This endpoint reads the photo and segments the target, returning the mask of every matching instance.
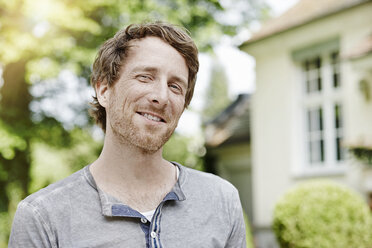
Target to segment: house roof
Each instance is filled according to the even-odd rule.
[[[250,138],[250,115],[249,111],[250,99],[250,95],[246,94],[240,94],[235,101],[231,104],[212,120],[205,124],[205,142],[207,147],[216,147],[228,144],[244,142],[249,142]]]
[[[260,30],[252,35],[252,37],[241,45],[240,46],[241,49],[256,42],[272,36],[292,29],[319,19],[342,11],[367,2],[372,2],[372,0],[300,0],[299,2],[279,17],[270,20],[262,26]]]

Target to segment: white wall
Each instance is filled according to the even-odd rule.
[[[372,55],[370,54],[368,58],[360,58],[356,60],[352,60],[345,64],[345,71],[349,72],[345,80],[349,81],[348,88],[349,95],[348,93],[346,100],[348,108],[347,115],[348,113],[347,124],[348,128],[346,134],[348,145],[367,145],[372,146],[372,65]],[[359,84],[361,80],[367,80],[369,84],[370,90],[369,88],[370,99],[367,100],[360,88]],[[369,65],[369,72],[367,71],[363,62],[368,61]]]

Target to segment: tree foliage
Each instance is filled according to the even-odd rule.
[[[211,73],[211,77],[206,93],[205,103],[203,109],[203,122],[208,121],[212,119],[218,115],[224,108],[228,106],[231,101],[228,95],[228,80],[224,69],[222,65],[216,59],[213,64]]]
[[[204,148],[199,140],[192,138],[184,136],[175,132],[170,139],[164,146],[163,151],[163,157],[169,161],[174,161],[186,166],[200,170],[203,169],[203,162],[202,157],[204,154]]]

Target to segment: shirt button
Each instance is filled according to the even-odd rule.
[[[143,218],[141,218],[141,222],[145,224],[146,222],[147,224],[147,219]]]
[[[150,234],[152,238],[156,238],[157,236],[157,234],[153,231],[152,230],[151,234]]]

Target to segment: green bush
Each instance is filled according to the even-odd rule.
[[[246,229],[246,248],[252,248],[254,247],[252,234],[251,232],[251,228],[249,220],[245,212],[243,212],[244,216],[245,225]]]
[[[333,182],[322,180],[316,180],[303,183],[286,193],[278,202],[275,207],[274,212],[273,229],[281,247],[296,248],[363,248],[372,247],[372,217],[368,206],[361,196],[345,187]]]

